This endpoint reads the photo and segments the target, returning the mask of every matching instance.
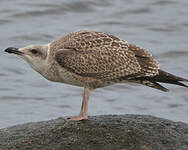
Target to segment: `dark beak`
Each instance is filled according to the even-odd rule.
[[[11,53],[19,55],[22,55],[24,53],[20,51],[19,52],[18,48],[12,47],[8,47],[10,48],[5,49],[5,52]]]

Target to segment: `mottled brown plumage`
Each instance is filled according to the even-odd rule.
[[[133,79],[137,77],[154,76],[158,74],[158,69],[159,69],[157,61],[153,59],[151,55],[145,50],[133,45],[114,36],[101,32],[78,31],[71,33],[60,39],[51,43],[50,47],[57,50],[52,52],[54,53],[56,59],[59,64],[68,71],[79,76],[92,78],[95,80],[100,80],[106,87],[106,82],[109,82],[109,84],[115,83],[121,81],[122,77],[127,80]],[[95,84],[91,84],[92,88],[100,87],[99,85],[95,86]],[[62,45],[61,45],[55,43],[60,43],[61,40]],[[101,83],[101,88],[103,86]]]
[[[159,67],[158,63],[152,56],[152,55],[145,50],[137,46],[131,44],[112,35],[105,33],[101,32],[85,31],[79,31],[71,33],[60,39],[51,43],[52,48],[59,50],[55,52],[55,57],[59,65],[60,65],[68,71],[83,78],[93,78],[92,82],[87,81],[87,86],[92,89],[105,86],[119,82],[128,82],[126,81],[134,82],[146,85],[160,90],[167,91],[167,89],[158,84],[156,80],[150,80],[154,77],[159,76]],[[60,40],[64,45],[58,45],[55,43],[59,43]],[[185,86],[182,83],[178,85]],[[180,81],[186,81],[185,79]]]

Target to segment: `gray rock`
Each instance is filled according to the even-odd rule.
[[[0,150],[188,150],[188,124],[183,123],[179,122],[175,122],[164,119],[158,118],[152,116],[136,115],[107,115],[103,116],[97,116],[89,117],[89,121],[72,122],[74,121],[67,121],[61,118],[53,120],[33,123],[29,123],[25,124],[2,129],[0,129]]]

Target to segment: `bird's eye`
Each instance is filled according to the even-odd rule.
[[[39,52],[35,49],[31,49],[31,53],[33,54],[37,54]]]

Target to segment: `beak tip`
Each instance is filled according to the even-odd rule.
[[[8,47],[8,48],[4,50],[4,51],[8,53],[21,54],[23,52],[18,51],[18,48],[12,47]]]
[[[4,50],[4,52],[8,52],[9,54],[9,50],[8,49],[10,48],[8,48]]]
[[[9,47],[7,48],[3,51],[10,53],[15,50],[16,50],[18,49],[13,47]]]

